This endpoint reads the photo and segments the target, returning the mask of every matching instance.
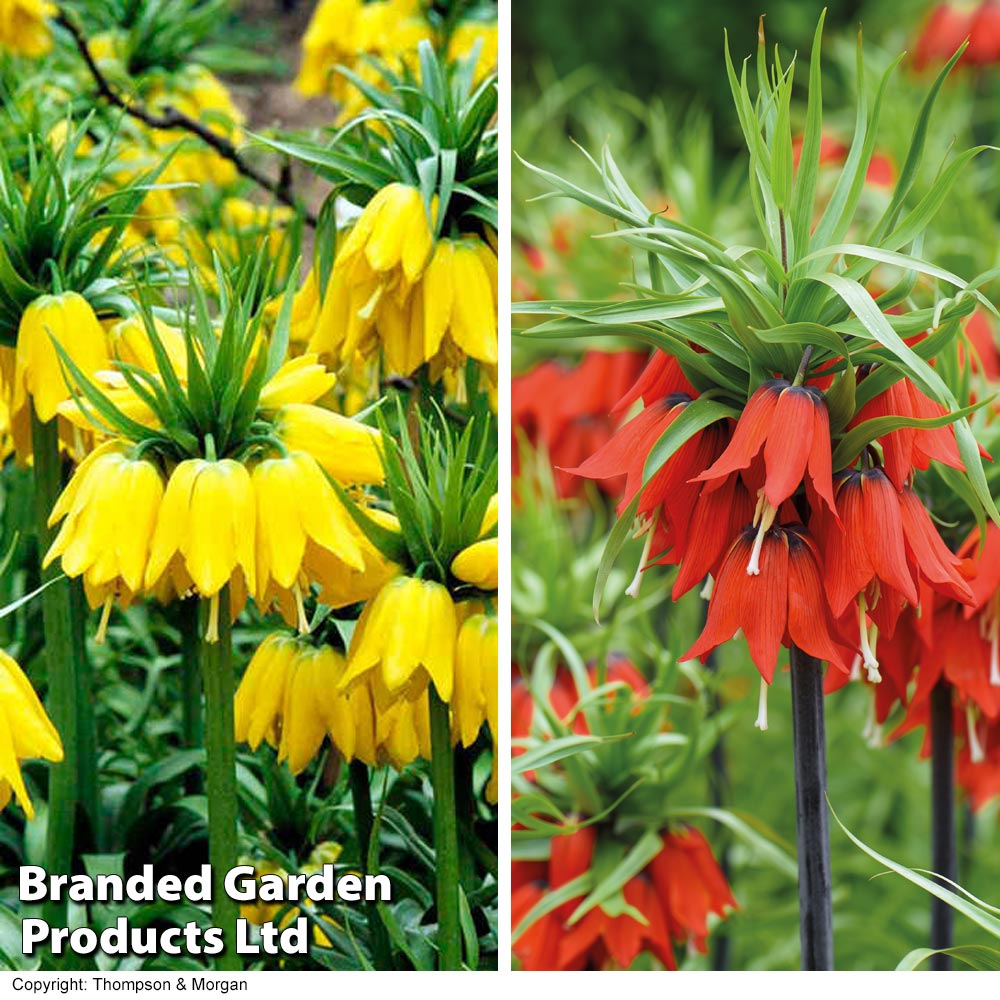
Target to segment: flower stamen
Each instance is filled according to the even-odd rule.
[[[632,580],[625,593],[632,598],[638,598],[643,575],[646,569],[659,515],[659,507],[657,507],[653,514],[640,525],[633,537],[636,538],[645,536],[644,544],[638,567]]]
[[[758,714],[754,724],[761,732],[767,731],[768,725],[767,699],[769,686],[762,676],[760,682],[758,708]]]
[[[982,763],[985,759],[985,751],[978,737],[976,726],[976,710],[974,705],[970,701],[966,708],[967,729],[970,757],[972,763],[977,764]]]
[[[778,511],[765,499],[762,489],[758,495],[758,502],[754,520],[754,524],[759,526],[746,571],[748,575],[760,575],[759,560],[765,535],[772,525]]]
[[[205,637],[206,643],[215,643],[219,641],[219,596],[216,594],[210,598],[209,605],[209,614]]]
[[[867,671],[867,680],[872,683],[880,683],[882,679],[879,669],[879,663],[876,657],[874,647],[877,642],[878,631],[876,626],[872,624],[870,634],[867,619],[867,609],[865,596],[863,592],[859,597],[859,609],[860,643],[863,660],[863,665]]]
[[[305,610],[302,591],[298,582],[293,583],[292,591],[295,599],[297,618],[297,628],[300,633],[305,634],[310,634],[311,628]]]
[[[96,644],[101,645],[105,644],[108,625],[114,600],[114,594],[108,594],[105,599],[103,606],[98,628],[95,637]]]

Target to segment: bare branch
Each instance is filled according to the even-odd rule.
[[[82,29],[65,11],[61,9],[55,21],[70,33],[97,87],[99,96],[131,117],[156,130],[182,130],[198,137],[221,157],[234,165],[238,172],[272,194],[282,203],[302,212],[304,220],[313,229],[317,224],[317,217],[298,203],[291,186],[291,173],[286,163],[277,181],[248,163],[228,139],[207,127],[199,121],[170,106],[166,107],[162,113],[154,113],[137,103],[125,100],[111,85],[94,59]]]

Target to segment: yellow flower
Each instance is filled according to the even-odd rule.
[[[471,746],[475,741],[484,722],[488,722],[491,732],[496,740],[498,721],[498,628],[496,619],[484,614],[474,614],[462,621],[456,644],[454,695],[451,701],[453,738],[464,746]]]
[[[496,590],[498,586],[498,539],[494,537],[475,542],[457,554],[451,563],[451,571],[458,579],[484,590]]]
[[[158,370],[154,348],[144,319],[139,315],[133,315],[112,325],[108,331],[107,336],[111,351],[115,358],[124,363],[133,365],[155,374]],[[173,370],[183,385],[187,379],[187,363],[186,344],[183,332],[154,316],[153,323],[155,331],[166,352]]]
[[[377,192],[359,216],[338,253],[309,349],[338,361],[350,360],[358,349],[370,354],[378,342],[375,334],[381,323],[382,303],[395,303],[388,313],[391,324],[401,311],[410,308],[410,291],[420,278],[431,257],[433,242],[430,220],[421,194],[417,189],[400,183],[391,183]],[[406,375],[412,351],[397,342],[399,338],[391,329],[386,338],[394,369]]]
[[[265,311],[271,323],[276,320],[284,301],[285,295],[293,294],[289,333],[289,347],[295,354],[304,349],[314,333],[320,312],[320,300],[316,268],[311,268],[307,274],[301,287],[294,292],[290,290],[268,302]]]
[[[466,20],[457,25],[450,38],[447,53],[448,61],[456,61],[469,57],[475,45],[482,42],[476,62],[474,74],[474,80],[477,84],[498,66],[498,25],[496,21],[488,22],[473,20]]]
[[[359,569],[351,566],[334,553],[318,545],[307,544],[298,579],[291,588],[284,588],[277,584],[272,576],[270,583],[257,597],[257,605],[265,614],[273,607],[279,612],[287,624],[302,631],[308,631],[302,598],[311,582],[319,588],[318,600],[333,609],[368,600],[375,596],[387,582],[400,573],[400,567],[386,558],[351,521],[345,521],[346,528],[353,533],[362,557],[363,567]],[[366,512],[367,516],[382,526],[399,533],[399,523],[393,515],[370,507]]]
[[[379,432],[357,421],[325,409],[307,404],[289,403],[278,409],[274,417],[275,432],[289,451],[304,451],[313,456],[326,473],[339,482],[363,485],[378,485],[384,481]]]
[[[72,398],[72,394],[64,378],[58,353],[53,343],[53,337],[82,372],[88,376],[109,365],[106,335],[91,307],[82,296],[74,292],[65,292],[58,295],[44,295],[32,302],[23,312],[19,326],[16,353],[12,408],[17,411],[27,404],[27,397],[32,397],[37,415],[43,423],[55,418],[59,402]]]
[[[426,691],[415,701],[400,700],[384,711],[376,713],[376,725],[377,755],[379,764],[387,763],[399,770],[420,758],[430,761],[432,752],[431,743],[428,695]]]
[[[0,810],[7,805],[13,792],[29,820],[34,817],[34,811],[21,774],[20,763],[25,758],[40,758],[56,763],[63,760],[63,749],[59,735],[48,717],[31,684],[14,660],[0,649]]]
[[[499,513],[498,498],[498,494],[493,494],[489,501],[487,509],[480,528],[480,536],[487,534],[490,530],[498,524]]]
[[[217,460],[189,459],[180,463],[170,475],[153,534],[144,582],[147,589],[155,588],[168,571],[189,577],[201,596],[211,599],[207,640],[217,640],[219,590],[232,581],[237,593],[254,591],[256,583],[254,551],[256,508],[250,476],[243,464],[230,459]],[[235,599],[231,612],[237,613],[239,601]]]
[[[54,16],[57,12],[56,5],[46,0],[0,0],[0,49],[21,55],[36,57],[44,54],[50,50],[52,45],[51,33],[45,19]]]
[[[60,556],[63,571],[70,577],[84,576],[90,594],[103,594],[104,611],[97,640],[102,642],[112,603],[120,591],[129,599],[143,588],[151,541],[164,493],[164,483],[159,468],[148,460],[130,458],[128,444],[115,440],[99,446],[79,465],[51,511],[49,525],[64,522],[44,559],[45,567]]]
[[[268,458],[254,466],[251,478],[257,514],[256,553],[256,594],[263,600],[271,583],[293,592],[298,606],[300,631],[309,631],[302,607],[303,589],[308,586],[308,579],[302,580],[303,565],[308,558],[315,558],[312,550],[319,548],[350,569],[363,571],[365,567],[364,555],[358,541],[359,530],[352,522],[315,458],[303,451],[292,451],[286,457]]]
[[[206,271],[214,276],[212,250],[217,251],[224,261],[238,261],[252,249],[265,245],[271,258],[284,257],[287,263],[288,249],[286,238],[286,229],[295,215],[289,207],[258,205],[244,198],[228,197],[223,200],[220,211],[221,226],[211,230],[206,234],[203,265]]]
[[[432,680],[441,699],[448,702],[452,695],[454,676],[454,658],[457,621],[455,608],[448,591],[443,585],[414,577],[400,576],[389,581],[365,607],[355,629],[348,654],[347,672],[340,682],[341,689],[348,689],[362,678],[367,678],[372,687],[377,707],[382,711],[399,699],[414,701],[424,693]]]
[[[303,57],[295,87],[306,97],[329,96],[340,105],[339,123],[352,118],[368,104],[367,98],[353,83],[335,70],[340,64],[348,68],[370,85],[383,88],[386,82],[363,57],[374,56],[398,73],[406,65],[414,66],[417,46],[421,40],[432,38],[432,31],[416,0],[381,0],[365,3],[360,0],[320,0],[303,39]]]
[[[361,0],[321,0],[314,12],[302,41],[303,59],[294,87],[304,96],[313,97],[328,93],[333,82],[331,78],[333,68],[338,64],[352,62],[355,51],[353,46],[356,20],[363,6]]]
[[[265,411],[271,411],[288,404],[311,404],[325,395],[335,384],[336,376],[319,363],[315,354],[307,353],[284,363],[263,387],[259,399],[259,408]]]
[[[279,762],[287,762],[292,774],[298,774],[317,755],[325,737],[329,739],[347,762],[356,757],[374,765],[374,725],[370,695],[364,688],[348,693],[338,692],[337,683],[345,669],[344,656],[329,647],[315,647],[295,637],[274,633],[263,642],[250,661],[237,691],[234,706],[236,739],[256,749],[264,739],[277,749]]]
[[[486,364],[496,364],[498,360],[497,311],[497,257],[490,247],[477,237],[467,237],[460,240],[439,240],[423,281],[423,316],[413,320],[422,323],[424,356],[429,359],[439,352],[443,342]]]

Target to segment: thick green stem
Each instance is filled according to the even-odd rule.
[[[212,922],[222,929],[226,949],[216,958],[216,968],[221,971],[239,971],[241,964],[236,948],[237,903],[224,893],[224,880],[227,872],[236,866],[238,858],[238,808],[235,764],[234,709],[234,679],[231,658],[231,634],[228,585],[218,594],[218,642],[209,643],[202,638],[204,632],[199,630],[206,708],[205,746],[206,756],[209,840],[209,859],[213,877]]]
[[[368,766],[361,761],[355,760],[349,764],[349,775],[356,831],[358,841],[361,866],[367,873],[373,826],[373,815],[370,790],[370,778]],[[387,931],[379,915],[375,904],[367,904],[366,915],[370,945],[376,970],[387,971],[393,969],[391,946]]]
[[[434,793],[433,822],[436,864],[436,898],[438,921],[437,941],[439,954],[439,969],[444,970],[458,970],[462,968],[462,946],[459,913],[459,856],[455,794],[454,756],[451,739],[449,709],[431,684],[429,694],[432,753],[431,774]]]
[[[72,874],[80,745],[77,708],[77,653],[70,580],[64,578],[50,585],[42,594],[42,606],[48,686],[48,712],[61,738],[64,750],[64,760],[50,768],[46,845],[46,869],[49,874]],[[62,487],[62,474],[56,421],[42,424],[32,410],[32,443],[34,459],[36,533],[40,561],[51,543],[52,533],[47,524],[49,515]],[[43,918],[52,926],[66,926],[66,902],[47,902],[43,911]],[[57,563],[40,573],[44,583],[62,575]]]
[[[200,660],[199,599],[189,597],[178,604],[181,658],[180,662],[182,695],[181,712],[181,739],[184,749],[197,749],[203,746],[204,733],[202,703],[202,666]],[[198,794],[202,789],[203,784],[200,773],[193,768],[187,775],[186,788],[189,794]]]

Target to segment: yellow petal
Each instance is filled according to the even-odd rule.
[[[461,294],[455,296],[450,330],[455,343],[469,356],[489,364],[498,363],[497,326],[497,310],[489,276],[475,248],[463,243],[456,246],[454,260],[454,287],[461,290]]]
[[[485,590],[496,590],[498,586],[498,538],[494,537],[475,542],[456,555],[451,565],[451,572],[459,579]]]

